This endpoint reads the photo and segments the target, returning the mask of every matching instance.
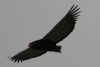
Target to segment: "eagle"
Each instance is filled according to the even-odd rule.
[[[20,60],[21,62],[25,60],[32,59],[30,58],[35,58],[44,54],[47,52],[51,52],[49,51],[54,52],[61,53],[61,46],[57,46],[56,44],[63,40],[65,38],[72,32],[75,27],[76,22],[78,18],[78,16],[79,16],[81,15],[77,15],[82,11],[77,11],[81,8],[78,8],[78,4],[77,6],[73,5],[65,16],[53,27],[53,29],[42,38],[38,40],[32,42],[28,44],[28,48],[20,52],[14,56],[12,57],[11,58],[8,56],[10,59],[11,60],[15,62],[18,62],[18,64]]]

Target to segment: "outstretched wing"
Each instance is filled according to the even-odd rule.
[[[74,6],[74,4],[69,11],[61,21],[50,31],[47,35],[42,38],[45,39],[49,39],[56,43],[57,43],[62,40],[66,37],[73,31],[75,24],[75,22],[79,15],[77,14],[81,12],[82,11],[78,12],[77,11],[81,8],[77,8],[78,6],[78,4],[75,8]]]
[[[29,48],[27,49],[23,51],[22,51],[16,55],[10,58],[11,59],[13,60],[11,61],[17,62],[21,61],[21,62],[25,60],[27,60],[33,58],[34,58],[43,54],[47,52],[48,51],[44,51],[33,49],[34,48]]]

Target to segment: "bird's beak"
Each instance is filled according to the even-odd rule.
[[[30,47],[30,45],[27,46]]]
[[[28,45],[28,47],[31,47],[31,45]]]

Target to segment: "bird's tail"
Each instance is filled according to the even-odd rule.
[[[56,50],[54,51],[57,52],[61,53],[61,47],[63,46],[57,46]]]

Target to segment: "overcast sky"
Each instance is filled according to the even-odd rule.
[[[100,20],[100,0],[40,0],[0,0],[0,67],[100,67]],[[7,56],[10,56],[11,57],[23,50],[27,48],[29,43],[36,40],[40,39],[50,31],[65,15],[69,10],[73,4],[77,5],[81,8],[80,11],[83,11],[79,14],[81,15],[78,19],[76,23],[74,31],[66,38],[61,42],[57,44],[62,46],[61,53],[49,52],[39,57],[30,59],[31,60],[24,61],[19,63],[15,63],[7,58]]]

